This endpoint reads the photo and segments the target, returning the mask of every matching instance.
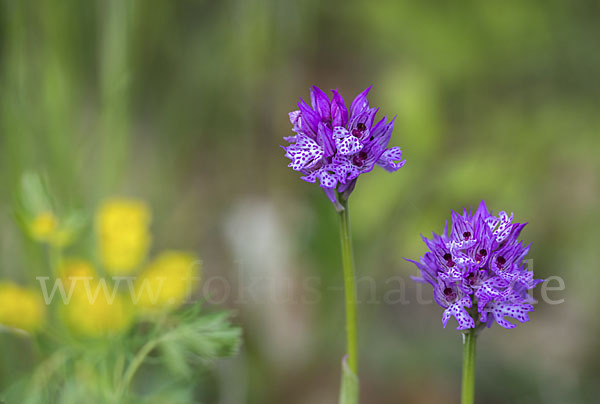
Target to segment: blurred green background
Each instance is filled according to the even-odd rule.
[[[245,332],[243,352],[224,366],[219,403],[335,403],[344,338],[341,270],[336,213],[319,188],[298,179],[279,146],[291,131],[287,115],[311,85],[339,89],[347,102],[371,83],[370,103],[389,116],[398,115],[391,145],[401,145],[408,164],[395,175],[377,169],[359,181],[350,203],[358,275],[371,277],[359,283],[362,402],[382,404],[458,402],[461,349],[460,334],[451,327],[441,328],[441,307],[416,303],[417,292],[409,277],[418,271],[402,257],[417,258],[426,249],[418,235],[441,231],[452,210],[476,205],[484,198],[491,210],[515,212],[516,220],[529,222],[521,238],[534,244],[530,254],[538,278],[561,276],[567,287],[547,294],[563,304],[538,303],[529,323],[508,331],[495,327],[485,332],[478,347],[477,392],[480,403],[600,403],[600,282],[598,248],[600,241],[600,54],[598,50],[600,3],[592,1],[415,2],[229,0],[217,1],[2,1],[0,6],[0,271],[2,277],[22,281],[28,253],[12,214],[14,192],[24,171],[38,171],[47,178],[61,207],[93,212],[102,198],[115,194],[145,199],[154,209],[155,247],[177,246],[200,253],[204,263],[206,300],[235,309]],[[383,302],[404,287],[404,302]]]

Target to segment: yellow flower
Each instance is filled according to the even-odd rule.
[[[151,212],[147,205],[141,201],[126,199],[111,199],[104,202],[97,211],[96,218],[96,225],[99,238],[101,259],[105,269],[110,275],[121,275],[130,273],[138,267],[145,258],[151,242],[151,235],[149,231],[149,227],[151,220]]]
[[[68,327],[76,334],[86,337],[101,337],[123,333],[131,323],[133,311],[131,305],[127,303],[126,299],[112,288],[115,286],[94,279],[87,281],[87,289],[85,281],[77,281],[74,286],[74,292],[71,299],[63,308],[63,318]]]
[[[48,242],[53,238],[58,227],[58,219],[52,212],[48,211],[44,211],[36,215],[32,221],[30,225],[30,231],[33,238],[39,241]]]
[[[73,287],[73,291],[79,293],[85,292],[85,287],[84,283],[87,278],[91,282],[97,279],[97,273],[91,264],[85,260],[77,258],[65,258],[59,266],[58,274],[63,283],[66,293]]]
[[[48,243],[57,247],[63,247],[69,244],[72,240],[75,234],[73,229],[61,222],[57,216],[49,210],[45,210],[35,215],[29,224],[29,230],[32,238],[38,241]]]
[[[194,286],[198,282],[200,275],[200,261],[196,256],[190,253],[175,251],[165,251],[156,258],[147,266],[136,280],[135,289],[135,295],[138,305],[143,309],[171,309],[180,306],[189,296]]]
[[[117,287],[106,282],[106,279],[98,279],[98,275],[92,265],[86,260],[75,258],[66,258],[59,267],[59,275],[64,283],[66,293],[73,291],[71,299],[64,307],[63,314],[64,321],[74,333],[88,337],[100,337],[112,334],[117,334],[125,330],[132,321],[132,306],[113,288]]]
[[[45,314],[45,308],[43,300],[39,294],[12,283],[0,283],[0,323],[6,326],[18,328],[30,332],[32,332],[40,328],[43,323]]]

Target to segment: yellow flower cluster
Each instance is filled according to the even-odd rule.
[[[137,312],[141,314],[174,309],[180,306],[194,289],[197,284],[200,273],[200,262],[194,254],[177,251],[165,251],[145,267],[129,288],[127,284],[122,284],[122,290],[116,290],[117,286],[99,277],[90,263],[80,259],[68,259],[63,262],[59,272],[67,295],[71,294],[71,300],[63,307],[63,317],[65,322],[74,333],[88,337],[95,337],[121,333],[127,329]]]
[[[146,256],[151,243],[151,236],[149,229],[151,218],[150,210],[144,202],[128,199],[111,199],[104,202],[100,207],[96,215],[96,226],[99,239],[101,259],[105,270],[112,275],[122,275],[131,273],[140,265]]]
[[[90,263],[84,260],[71,258],[64,261],[61,266],[59,273],[67,294],[71,293],[71,299],[65,305],[62,312],[63,318],[68,327],[76,334],[88,337],[104,336],[118,333],[123,331],[130,325],[133,313],[132,307],[122,295],[103,279],[99,279],[98,274]]]
[[[140,270],[136,278],[135,273],[145,259],[150,245],[151,235],[149,231],[151,212],[147,205],[141,201],[125,199],[111,199],[102,203],[96,214],[96,227],[98,232],[100,257],[104,272],[109,275],[131,275],[136,279],[129,283],[128,279],[117,282],[102,278],[88,261],[74,258],[65,259],[58,271],[67,294],[72,290],[72,297],[70,302],[64,306],[62,314],[67,325],[76,334],[89,337],[96,337],[121,333],[129,327],[136,315],[174,309],[182,305],[197,284],[200,273],[200,261],[194,254],[181,251],[164,251]]]
[[[6,282],[0,284],[0,324],[6,326],[21,329],[30,332],[36,331],[44,323],[45,307],[42,297],[38,294],[13,283]]]
[[[93,280],[98,278],[96,270],[93,267],[89,262],[83,259],[73,258],[67,258],[61,263],[58,274],[67,292],[73,289],[74,293],[82,291],[81,285],[83,285],[85,279]]]
[[[57,275],[68,300],[60,309],[61,319],[74,334],[86,337],[101,337],[123,333],[128,329],[137,315],[154,314],[158,311],[167,311],[180,307],[198,284],[201,269],[198,257],[192,253],[172,250],[163,252],[144,266],[152,238],[150,233],[151,211],[142,200],[112,198],[102,202],[95,215],[95,226],[98,238],[98,250],[102,272],[98,272],[89,260],[77,258],[63,258],[57,269]],[[0,324],[29,331],[37,331],[43,322],[45,308],[41,296],[16,285],[0,283]],[[54,244],[59,238],[60,231],[59,220],[51,211],[44,211],[33,217],[29,224],[29,232],[36,240]],[[110,276],[130,275],[134,278],[118,281]]]
[[[191,293],[199,280],[200,272],[200,263],[197,257],[189,253],[174,251],[166,251],[161,254],[150,263],[140,274],[136,280],[136,284],[135,288],[139,306],[143,309],[152,310],[179,307]]]

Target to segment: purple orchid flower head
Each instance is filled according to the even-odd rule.
[[[288,113],[295,135],[283,138],[291,144],[283,148],[286,152],[285,156],[291,160],[288,166],[304,175],[300,178],[311,183],[319,182],[321,187],[338,210],[343,209],[338,198],[347,199],[353,190],[359,175],[370,172],[376,164],[391,172],[398,170],[405,164],[405,160],[401,160],[402,152],[399,147],[387,148],[393,129],[395,118],[388,122],[386,116],[375,124],[375,116],[379,108],[370,108],[366,97],[371,88],[367,88],[356,97],[348,110],[344,100],[337,90],[332,90],[331,100],[319,87],[313,86],[310,90],[311,106],[301,100],[298,104],[299,110]]]
[[[529,320],[528,313],[534,310],[532,304],[535,300],[526,292],[544,280],[533,280],[533,271],[528,270],[525,258],[530,249],[517,239],[526,224],[513,223],[513,214],[509,215],[502,210],[496,217],[488,210],[483,200],[474,214],[465,210],[462,215],[452,211],[452,228],[448,237],[446,227],[441,235],[433,234],[432,239],[422,238],[429,249],[419,262],[411,260],[420,270],[421,276],[412,278],[418,282],[431,284],[434,290],[434,300],[445,309],[442,319],[444,328],[452,316],[458,321],[458,330],[464,330],[485,325],[490,327],[494,321],[504,328],[510,329],[516,326],[505,318],[510,317],[523,323]]]

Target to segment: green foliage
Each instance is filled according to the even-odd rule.
[[[199,304],[177,313],[164,317],[145,338],[138,335],[128,335],[116,339],[101,341],[95,346],[91,344],[66,346],[53,352],[32,371],[31,375],[12,385],[4,394],[8,402],[20,402],[26,404],[46,404],[51,402],[56,404],[87,403],[98,404],[122,402],[127,403],[185,403],[196,402],[196,393],[189,381],[201,375],[199,371],[216,360],[237,354],[241,341],[241,329],[231,325],[229,312],[201,313]],[[139,371],[144,373],[143,379],[157,375],[157,383],[147,384],[142,380],[136,381]]]
[[[232,356],[236,354],[240,345],[241,329],[230,325],[228,319],[229,313],[225,312],[217,313],[196,317],[196,309],[192,309],[188,315],[183,317],[182,322],[177,324],[174,328],[158,338],[160,341],[159,346],[164,356],[165,363],[173,372],[186,377],[190,377],[192,373],[189,364],[198,361],[205,363],[219,358]],[[194,316],[189,315],[194,312]]]
[[[151,314],[127,306],[134,301],[132,296],[123,305],[115,306],[103,299],[99,305],[85,306],[87,311],[82,312],[72,305],[86,304],[85,300],[60,303],[52,302],[40,310],[49,317],[38,319],[30,335],[23,331],[0,326],[1,338],[25,338],[36,343],[38,361],[20,379],[8,384],[5,395],[9,401],[27,404],[42,404],[49,403],[66,404],[86,402],[93,403],[187,403],[198,400],[201,395],[190,381],[203,377],[202,373],[216,360],[237,354],[241,341],[241,328],[231,325],[229,312],[204,312],[199,303],[183,307],[155,307]],[[43,259],[44,275],[51,275],[51,281],[67,281],[61,265],[68,261],[62,255],[87,219],[84,215],[76,213],[57,213],[61,204],[56,201],[45,181],[38,174],[26,173],[15,198],[15,213],[33,247],[43,246],[48,250],[47,259]],[[82,321],[81,315],[110,326],[106,328],[86,328],[91,334],[83,336],[73,331],[62,310],[73,310],[71,321]],[[94,279],[97,275],[88,260],[71,261],[73,271],[84,270],[84,275]],[[140,371],[157,375],[159,382],[150,384],[136,382]],[[125,315],[118,310],[130,310],[134,318]],[[76,293],[83,293],[87,289],[80,286]],[[20,305],[16,302],[13,310],[18,310]],[[68,238],[57,237],[66,233]],[[72,276],[81,276],[75,271]],[[127,296],[121,293],[121,300]]]

